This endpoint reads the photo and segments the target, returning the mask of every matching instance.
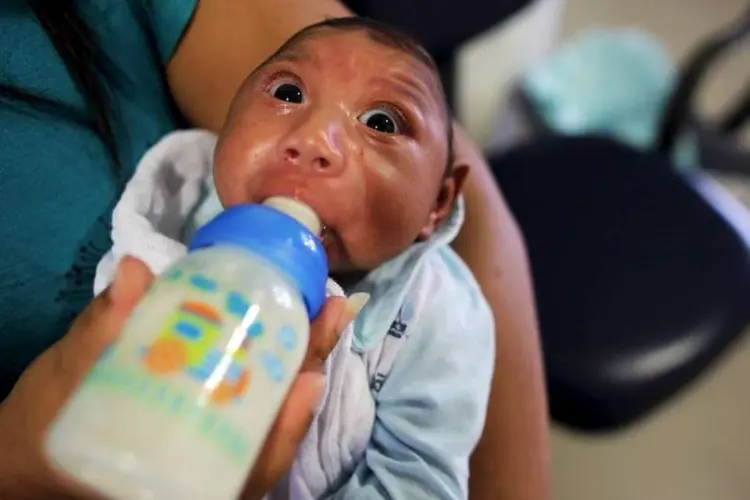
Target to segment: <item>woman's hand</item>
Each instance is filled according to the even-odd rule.
[[[134,259],[124,259],[119,267],[113,284],[107,291],[96,297],[74,322],[65,337],[41,354],[26,370],[0,408],[0,498],[27,499],[82,498],[95,498],[52,469],[43,455],[43,437],[55,415],[109,343],[115,340],[130,313],[151,282],[153,276],[144,265]]]
[[[274,486],[291,467],[301,442],[312,423],[316,407],[323,396],[325,387],[324,362],[338,342],[340,334],[354,318],[364,306],[369,298],[368,294],[359,293],[351,295],[348,300],[341,297],[330,297],[324,307],[311,326],[310,340],[305,361],[283,405],[246,486],[241,500],[260,499]]]
[[[120,264],[112,286],[92,302],[74,322],[66,336],[43,353],[27,368],[12,392],[0,407],[0,498],[25,499],[98,498],[52,469],[43,455],[43,438],[53,418],[107,346],[115,340],[130,314],[154,278],[146,266],[136,259],[126,258]],[[300,375],[294,383],[248,483],[245,498],[261,498],[291,466],[299,444],[310,425],[315,407],[323,394],[324,380],[321,368],[325,359],[336,344],[339,334],[364,304],[363,297],[352,297],[348,302],[342,298],[330,299],[312,326],[307,358]]]

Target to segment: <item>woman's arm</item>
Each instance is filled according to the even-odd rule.
[[[497,331],[497,369],[494,377],[487,425],[472,463],[471,499],[536,500],[547,498],[548,479],[547,474],[548,460],[546,415],[539,345],[526,257],[520,234],[495,185],[486,163],[473,145],[459,132],[457,153],[473,170],[466,187],[467,221],[455,246],[474,272],[494,312]],[[167,68],[169,85],[181,111],[194,125],[216,131],[221,127],[234,94],[249,73],[299,29],[328,17],[339,17],[352,14],[336,0],[200,0],[192,20]]]
[[[486,161],[473,143],[456,127],[456,161],[468,163],[472,168],[465,184],[466,220],[454,246],[474,273],[494,313],[496,333],[496,358],[488,413],[484,431],[471,463],[470,496],[471,500],[543,500],[550,497],[549,476],[548,425],[540,346],[527,258],[521,234],[507,206],[501,196]]]
[[[216,131],[221,128],[234,95],[248,75],[287,40],[290,36],[306,26],[323,20],[327,17],[345,17],[353,13],[336,0],[199,0],[193,18],[167,67],[167,77],[170,89],[181,111],[190,122],[196,126]]]

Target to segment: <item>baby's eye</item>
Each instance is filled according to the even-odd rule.
[[[286,102],[298,104],[304,102],[304,95],[298,84],[288,82],[284,82],[272,86],[270,90],[271,95],[275,98]]]
[[[365,112],[358,117],[358,120],[368,127],[383,133],[392,135],[401,133],[401,128],[399,125],[399,117],[393,112],[380,108],[376,108]]]

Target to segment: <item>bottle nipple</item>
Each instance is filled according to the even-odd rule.
[[[307,204],[291,198],[281,196],[277,196],[266,199],[263,203],[263,205],[273,208],[286,214],[294,218],[317,236],[319,236],[322,228],[321,222],[317,214]]]

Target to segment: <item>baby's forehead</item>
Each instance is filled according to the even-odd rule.
[[[405,36],[394,37],[361,27],[334,28],[327,26],[321,26],[311,30],[304,30],[291,38],[279,51],[266,62],[270,63],[282,61],[293,62],[301,62],[313,59],[318,67],[323,67],[327,64],[336,64],[336,54],[345,57],[348,52],[372,48],[374,53],[386,60],[388,68],[406,68],[410,76],[421,79],[431,91],[423,97],[436,99],[448,118],[447,101],[437,68],[429,54],[417,43]],[[378,73],[379,77],[388,78],[390,73],[386,70]],[[357,43],[346,43],[349,38]]]
[[[328,46],[328,41],[335,44],[331,47],[344,51],[352,46],[346,43],[346,39],[357,40],[360,46],[364,43],[380,52],[389,51],[389,57],[396,57],[419,63],[431,71],[436,69],[434,63],[428,53],[416,42],[405,36],[398,38],[389,37],[385,34],[363,27],[344,27],[319,26],[312,29],[303,31],[289,39],[279,52],[279,56],[288,51],[293,52],[297,51],[314,50]]]

